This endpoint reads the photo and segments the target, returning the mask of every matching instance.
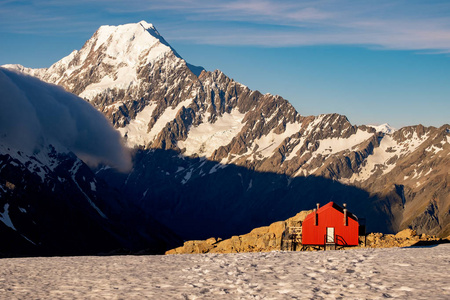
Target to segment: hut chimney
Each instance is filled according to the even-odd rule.
[[[319,210],[320,204],[321,203],[316,203],[317,208],[315,209],[314,210],[315,216],[314,214],[315,219],[314,217],[314,222],[315,226],[318,226],[318,215],[317,211]]]
[[[347,214],[346,203],[343,204],[344,210],[343,208],[344,218],[344,226],[348,226],[348,218]]]

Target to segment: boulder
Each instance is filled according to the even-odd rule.
[[[415,230],[409,229],[404,229],[396,234],[395,237],[398,239],[409,239],[417,235],[417,232]]]

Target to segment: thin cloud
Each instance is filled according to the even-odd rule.
[[[0,6],[0,24],[3,29],[17,32],[34,31],[44,31],[68,32],[76,30],[81,31],[91,31],[101,25],[135,17],[137,21],[146,16],[159,15],[158,23],[154,24],[168,40],[188,41],[192,43],[222,45],[247,45],[277,47],[312,45],[365,45],[375,48],[450,52],[450,3],[446,1],[346,1],[298,1],[252,0],[248,1],[182,0],[153,1],[135,0],[126,1],[110,0],[90,1],[86,0],[72,1],[30,1],[20,7],[19,13],[12,17],[11,9],[16,8],[14,2],[6,2]],[[55,15],[60,16],[55,20],[51,18]],[[18,19],[24,22],[13,22]]]

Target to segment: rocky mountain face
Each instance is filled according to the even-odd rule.
[[[391,135],[385,135],[359,172],[347,180],[340,181],[357,186],[367,190],[377,192],[380,196],[388,198],[396,202],[395,206],[391,204],[390,211],[395,221],[394,227],[400,229],[411,227],[421,233],[435,234],[444,237],[449,234],[450,226],[449,206],[450,152],[450,125],[445,125],[439,128],[418,126],[400,128]]]
[[[188,64],[172,49],[151,24],[143,22],[118,26],[102,26],[83,47],[46,69],[34,70],[15,65],[8,66],[53,83],[61,85],[67,90],[84,98],[105,115],[122,134],[128,146],[136,149],[133,170],[125,176],[110,170],[99,170],[98,175],[130,197],[132,202],[186,239],[220,236],[225,237],[246,232],[255,227],[287,218],[299,211],[313,207],[316,202],[326,203],[331,200],[339,203],[346,202],[353,206],[355,214],[367,216],[368,230],[390,232],[410,227],[420,232],[447,236],[450,232],[449,160],[450,142],[450,125],[444,125],[440,128],[417,126],[406,127],[395,131],[391,127],[356,126],[351,124],[345,116],[334,114],[302,117],[286,99],[254,91],[228,77],[220,71],[209,72]]]

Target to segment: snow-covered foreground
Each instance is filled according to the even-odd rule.
[[[73,257],[0,259],[0,298],[5,299],[57,298],[130,299],[150,298],[155,299],[270,299],[375,299],[392,297],[406,299],[450,299],[450,244],[431,247],[376,249],[316,252],[287,252],[187,255],[155,256]]]

